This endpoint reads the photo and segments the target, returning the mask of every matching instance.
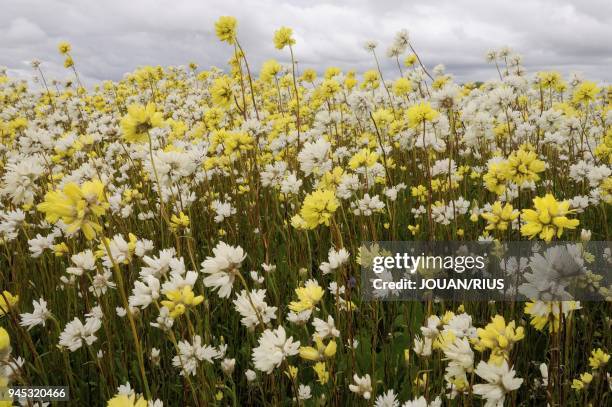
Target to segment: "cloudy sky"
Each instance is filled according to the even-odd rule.
[[[361,47],[366,40],[377,40],[384,71],[391,73],[395,65],[383,55],[397,30],[407,28],[413,44],[428,67],[441,63],[460,80],[486,80],[494,77],[495,71],[484,62],[486,50],[507,45],[523,55],[527,70],[556,69],[565,74],[576,70],[595,80],[612,83],[612,0],[518,0],[504,1],[474,0],[328,0],[260,0],[249,2],[242,0],[41,0],[3,0],[0,18],[0,66],[8,66],[10,75],[26,77],[33,75],[28,62],[35,58],[41,60],[47,76],[63,79],[69,76],[57,51],[57,44],[64,39],[71,43],[78,70],[88,84],[105,79],[116,79],[140,65],[183,65],[193,60],[203,67],[212,65],[223,67],[232,51],[227,44],[219,42],[214,34],[214,22],[220,15],[233,15],[239,19],[239,38],[253,66],[258,67],[266,59],[288,60],[287,52],[277,51],[272,44],[273,31],[282,25],[293,27],[297,42],[295,52],[301,69],[311,67],[320,70],[332,65],[362,71],[373,67],[372,57]]]

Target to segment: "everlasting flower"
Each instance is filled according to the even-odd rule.
[[[594,369],[598,369],[606,365],[610,359],[610,355],[604,352],[601,348],[597,348],[597,349],[592,351],[589,360],[589,366]]]
[[[559,238],[562,236],[564,229],[575,229],[579,224],[579,220],[575,219],[570,219],[566,216],[574,212],[569,209],[569,201],[558,202],[552,194],[548,194],[543,197],[537,197],[533,199],[535,209],[523,209],[523,218],[527,223],[521,227],[521,234],[531,239],[537,236],[544,241],[549,242],[555,237]]]
[[[91,240],[97,236],[95,235],[103,230],[97,219],[104,214],[109,205],[106,201],[103,184],[98,180],[84,182],[80,187],[74,183],[69,183],[65,185],[63,189],[49,192],[45,196],[45,201],[37,206],[38,210],[45,213],[47,222],[55,223],[60,220],[67,225],[67,233],[73,233],[82,230],[87,240]]]
[[[14,307],[18,303],[19,297],[18,295],[14,295],[5,289],[0,295],[0,316],[7,314],[12,307]]]
[[[286,27],[282,27],[276,31],[275,30],[274,37],[274,44],[277,49],[282,49],[287,46],[291,46],[295,44],[295,41],[292,36],[293,34],[293,29]]]
[[[477,375],[487,381],[487,384],[478,384],[474,385],[474,393],[482,396],[486,400],[485,407],[498,407],[503,406],[506,394],[517,389],[521,386],[523,379],[515,377],[516,372],[509,367],[508,363],[504,361],[499,365],[480,361],[475,371]]]
[[[203,295],[195,296],[191,286],[185,286],[180,289],[170,291],[165,294],[166,300],[161,301],[161,304],[167,308],[170,312],[170,317],[174,319],[183,314],[188,308],[198,306],[204,299]]]
[[[437,111],[432,108],[430,104],[425,102],[420,103],[412,106],[408,109],[407,113],[409,125],[412,128],[422,127],[423,123],[430,122],[434,121],[439,115]]]
[[[491,212],[482,213],[481,215],[487,222],[486,230],[499,230],[501,233],[507,230],[509,225],[519,216],[519,212],[515,210],[512,205],[506,204],[502,207],[501,202],[497,201],[491,206]]]
[[[298,297],[298,301],[294,301],[289,304],[289,309],[296,312],[302,312],[306,310],[310,310],[314,309],[316,305],[322,298],[325,292],[323,288],[314,280],[308,280],[304,287],[299,287],[295,289],[295,293],[296,293]]]
[[[266,329],[258,339],[259,346],[253,349],[252,357],[255,368],[266,373],[271,373],[275,367],[279,367],[284,360],[289,356],[298,355],[300,343],[294,342],[292,337],[287,338],[285,330],[281,325],[275,330]]]
[[[302,206],[300,213],[300,215],[309,229],[313,229],[322,224],[329,226],[329,225],[334,213],[339,206],[339,202],[332,190],[318,190],[307,195]]]
[[[127,115],[121,119],[121,128],[123,132],[123,136],[129,143],[139,143],[146,142],[149,137],[149,131],[154,128],[163,126],[163,117],[162,113],[157,111],[155,103],[149,103],[145,106],[137,104],[129,105]]]
[[[353,375],[354,384],[349,385],[349,390],[363,397],[364,399],[369,400],[371,397],[372,388],[370,375],[368,373],[362,377],[360,377],[356,374]]]
[[[127,395],[121,394],[114,397],[107,402],[107,407],[146,407],[149,405],[146,399],[143,397],[136,398],[136,394]]]
[[[226,42],[233,45],[236,39],[237,29],[237,21],[235,17],[229,16],[221,16],[215,23],[215,31],[218,38],[222,41]]]
[[[240,246],[231,246],[223,242],[219,242],[213,250],[214,257],[208,256],[201,265],[202,267],[201,272],[210,275],[204,278],[204,285],[218,291],[219,297],[224,298],[228,298],[231,294],[235,277],[239,273],[239,269],[246,256],[243,250]]]

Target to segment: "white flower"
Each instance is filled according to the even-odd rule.
[[[402,407],[439,407],[443,404],[439,396],[434,400],[430,403],[428,403],[424,396],[422,396],[417,399],[411,400],[413,401],[408,401],[403,404]]]
[[[219,242],[213,250],[214,257],[207,257],[205,261],[201,264],[202,267],[201,272],[210,275],[203,280],[206,287],[213,287],[213,290],[218,290],[219,297],[224,298],[228,298],[231,293],[235,276],[238,272],[243,260],[246,258],[246,255],[240,246],[231,246],[223,242]]]
[[[502,407],[505,399],[505,395],[510,392],[517,389],[521,386],[523,379],[515,377],[516,372],[509,368],[508,364],[505,360],[498,366],[492,363],[487,363],[481,360],[475,370],[476,374],[488,382],[487,384],[476,384],[473,389],[474,393],[480,395],[486,399],[485,407]]]
[[[302,149],[298,155],[298,159],[300,163],[300,167],[307,176],[311,174],[319,175],[324,174],[328,171],[330,171],[332,166],[332,162],[329,158],[329,152],[332,145],[323,138],[319,138],[316,142],[307,142],[303,145]]]
[[[363,198],[351,203],[351,208],[353,208],[353,212],[355,215],[370,216],[375,212],[381,212],[385,208],[385,204],[381,201],[378,195],[371,197],[367,192]]]
[[[73,267],[68,267],[66,270],[67,273],[77,276],[81,276],[85,270],[91,271],[96,269],[95,263],[96,259],[92,251],[89,249],[71,256],[71,260],[75,266]]]
[[[331,248],[328,254],[328,262],[323,262],[320,266],[320,270],[325,274],[330,274],[338,269],[349,260],[350,254],[346,249],[342,248],[337,251]]]
[[[75,317],[73,321],[69,322],[66,326],[64,330],[60,335],[59,342],[59,346],[66,347],[71,351],[75,351],[83,345],[83,340],[87,345],[91,345],[98,339],[94,334],[99,330],[102,324],[100,319],[95,317],[87,318],[84,325],[79,319]]]
[[[313,334],[313,339],[316,335],[322,339],[329,337],[340,337],[340,332],[335,326],[335,322],[332,316],[328,315],[327,321],[318,318],[314,318],[312,324],[316,331],[316,334]]]
[[[201,336],[197,335],[192,338],[192,343],[189,343],[187,340],[181,341],[177,344],[179,352],[172,360],[173,366],[181,368],[181,375],[195,375],[199,362],[206,361],[212,364],[214,359],[221,357],[219,350],[209,345],[202,346],[202,341]]]
[[[433,342],[431,338],[427,337],[422,338],[418,337],[414,337],[414,345],[413,349],[416,354],[420,356],[425,357],[431,356],[432,352],[432,346]]]
[[[158,257],[152,256],[144,256],[142,259],[147,266],[142,268],[140,272],[141,277],[149,276],[153,276],[157,278],[162,278],[160,277],[165,276],[170,269],[172,260],[175,260],[176,252],[174,248],[170,248],[161,250]]]
[[[51,318],[52,314],[47,308],[47,302],[42,298],[40,298],[39,301],[33,300],[33,305],[34,309],[32,313],[24,313],[20,315],[21,318],[20,325],[25,327],[29,330],[35,326],[40,325],[44,327],[47,319]]]
[[[444,347],[443,351],[446,357],[445,360],[450,360],[449,365],[455,376],[457,371],[454,367],[457,367],[466,372],[470,372],[473,370],[474,358],[474,354],[466,337],[461,338],[456,338],[454,342]]]
[[[311,398],[312,396],[311,394],[311,390],[310,386],[300,384],[298,388],[298,399],[301,400],[307,400]]]
[[[250,369],[249,369],[245,371],[245,375],[247,380],[247,382],[251,382],[255,380],[256,380],[257,376],[256,377],[256,372]]]
[[[395,393],[393,389],[391,389],[376,398],[375,405],[377,407],[397,407],[399,406],[399,402]]]
[[[231,375],[233,372],[235,368],[236,360],[234,359],[224,358],[221,363],[221,368],[223,372],[227,375]]]
[[[160,294],[160,281],[152,275],[148,275],[141,278],[144,281],[135,281],[133,290],[132,291],[132,296],[129,297],[129,303],[130,307],[140,307],[143,309],[147,308],[151,303],[159,298]]]
[[[233,302],[237,311],[242,316],[241,323],[250,329],[254,328],[259,322],[259,317],[265,325],[276,318],[277,307],[269,307],[265,301],[266,289],[257,289],[259,290],[254,290],[249,293],[245,290],[241,291]]]
[[[284,361],[287,356],[296,355],[299,351],[300,342],[294,342],[292,336],[287,339],[285,330],[281,325],[275,330],[266,329],[258,339],[259,346],[253,349],[252,359],[256,369],[265,372],[269,374]]]
[[[297,312],[290,311],[287,315],[287,319],[288,321],[297,325],[305,325],[308,320],[310,319],[312,312],[312,310],[308,309],[300,312],[295,313]]]
[[[363,397],[364,399],[369,400],[371,397],[372,388],[371,383],[371,379],[369,373],[360,378],[357,374],[354,374],[353,379],[355,384],[349,384],[349,390]]]
[[[214,200],[211,204],[212,209],[216,212],[214,219],[216,223],[221,223],[227,218],[236,213],[236,209],[232,207],[229,202],[223,202],[218,200]]]

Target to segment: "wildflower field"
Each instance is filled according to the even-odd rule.
[[[588,252],[577,253],[576,261],[585,271],[583,285],[602,298],[598,301],[394,301],[365,301],[360,290],[360,264],[370,256],[359,249],[364,241],[531,241],[609,242],[612,196],[612,87],[575,76],[566,78],[554,71],[525,73],[520,56],[506,48],[486,55],[497,81],[457,84],[441,65],[429,70],[404,30],[386,51],[369,42],[364,49],[372,55],[372,71],[358,72],[331,67],[322,72],[300,68],[292,30],[283,26],[272,34],[278,54],[258,68],[250,64],[234,17],[220,17],[214,27],[219,40],[226,43],[229,62],[225,69],[197,67],[140,67],[117,82],[107,81],[86,89],[79,78],[79,64],[67,42],[58,46],[72,79],[67,84],[46,78],[41,62],[32,62],[36,84],[15,80],[0,71],[0,252],[0,387],[67,385],[71,400],[50,405],[167,406],[252,405],[345,406],[603,406],[612,404],[610,371],[612,287],[590,272]],[[393,78],[380,68],[382,64],[396,69]],[[40,405],[21,399],[15,405]]]

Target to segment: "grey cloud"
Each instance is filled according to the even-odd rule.
[[[397,30],[407,28],[414,44],[422,58],[430,68],[441,62],[460,80],[485,80],[495,77],[494,69],[485,63],[484,54],[488,49],[508,45],[523,55],[527,70],[557,69],[566,74],[572,71],[581,71],[593,80],[612,81],[612,42],[612,2],[604,0],[569,1],[565,0],[520,0],[508,1],[464,0],[413,1],[387,0],[371,1],[267,0],[250,3],[238,0],[181,1],[51,0],[40,2],[29,0],[4,1],[0,24],[0,65],[7,66],[12,75],[31,77],[32,71],[26,63],[35,58],[41,60],[48,76],[62,79],[71,76],[64,68],[56,47],[62,39],[73,43],[74,56],[81,75],[88,84],[105,79],[116,79],[140,65],[178,65],[195,61],[203,67],[224,66],[232,51],[228,45],[219,42],[214,34],[214,21],[221,15],[232,15],[238,17],[240,39],[253,66],[257,67],[271,57],[287,63],[288,53],[273,49],[272,40],[273,31],[282,25],[293,27],[297,41],[295,49],[300,68],[312,67],[320,71],[331,65],[361,71],[375,67],[372,58],[361,46],[366,40],[375,39],[380,45],[377,51],[385,73],[395,75],[396,65],[383,55]]]

